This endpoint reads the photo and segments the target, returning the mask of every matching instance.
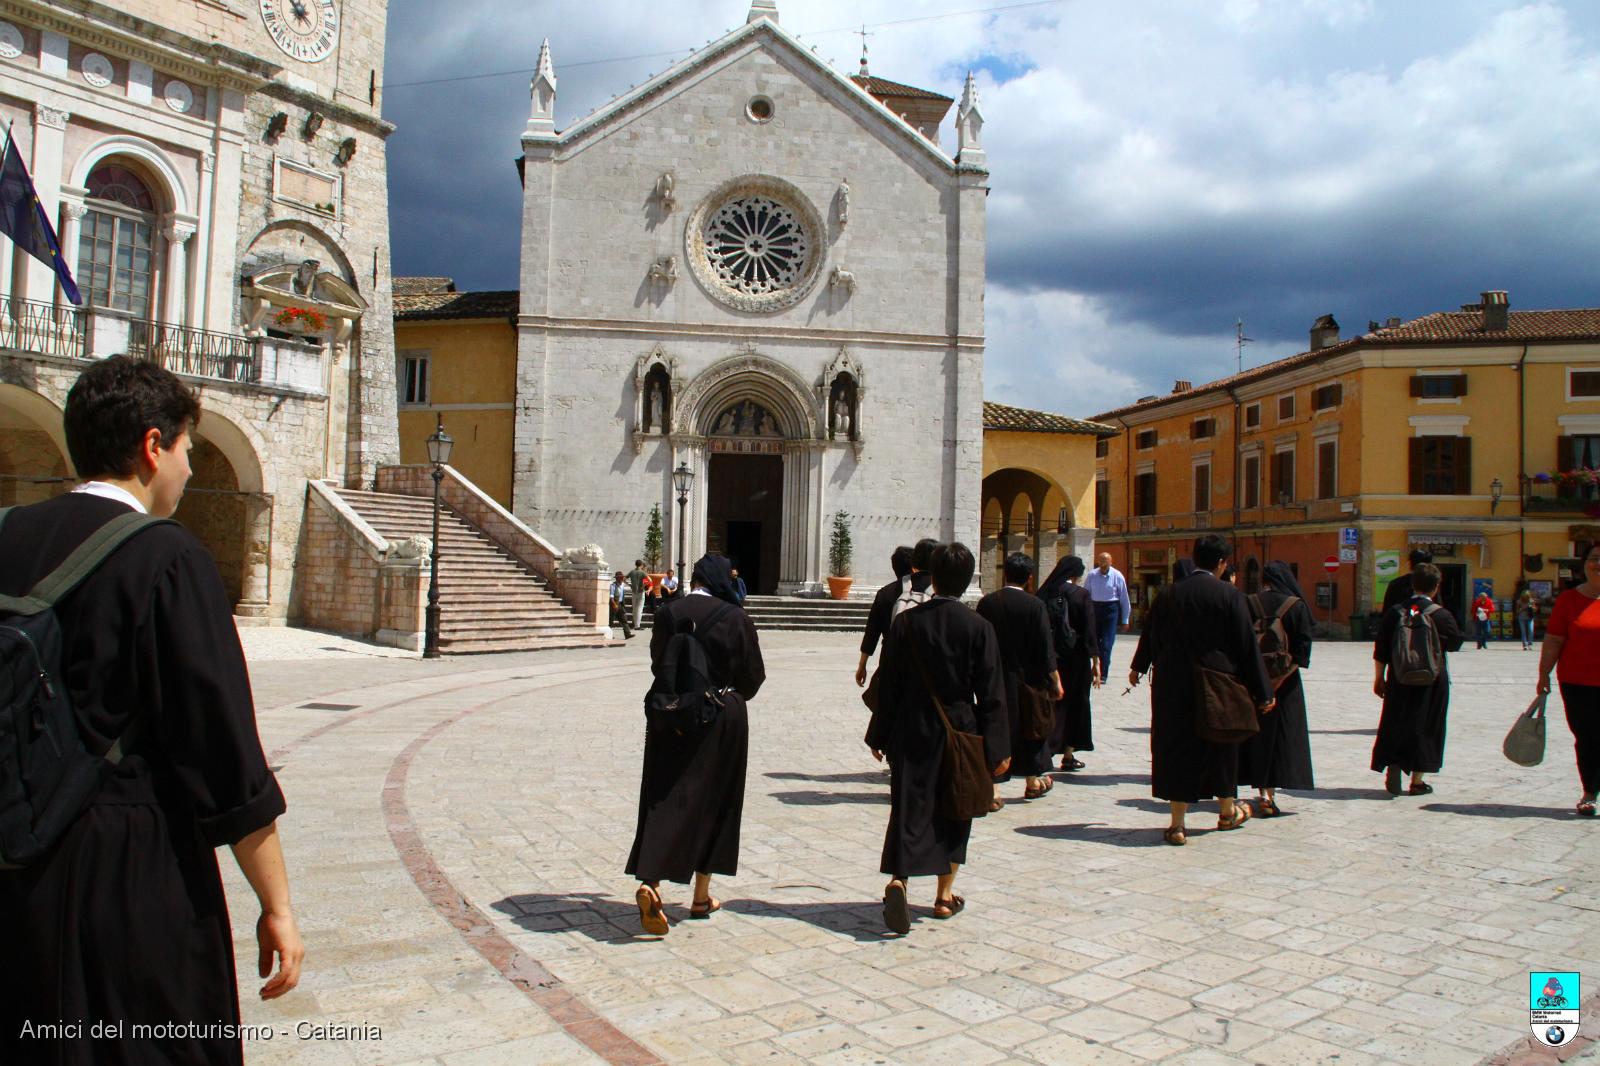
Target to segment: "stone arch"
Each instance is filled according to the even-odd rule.
[[[1022,551],[1033,557],[1042,575],[1054,566],[1058,553],[1057,517],[1059,509],[1071,499],[1057,481],[1044,471],[1024,466],[1008,466],[991,472],[983,480],[981,490],[981,513],[984,517],[984,559],[981,574],[987,588],[999,586],[998,572],[1005,556],[1013,551]],[[1068,507],[1069,523],[1073,515]]]
[[[359,281],[353,266],[335,237],[316,225],[297,219],[285,219],[272,222],[261,228],[251,239],[246,248],[241,274],[255,274],[259,269],[285,262],[298,263],[309,258],[315,258],[326,264],[335,264],[342,279],[359,294]],[[290,234],[298,234],[298,246],[291,246]],[[308,241],[314,242],[308,253],[306,245]]]
[[[231,603],[243,606],[240,613],[251,613],[252,605],[265,609],[270,547],[271,498],[263,492],[262,444],[250,431],[222,412],[207,408],[192,433],[195,445],[190,457],[193,475],[175,516],[197,537],[213,556]]]
[[[97,165],[114,157],[126,157],[136,161],[156,179],[168,201],[168,210],[180,215],[190,215],[189,196],[179,172],[169,157],[154,143],[136,136],[121,134],[103,138],[89,146],[78,158],[72,170],[71,184],[82,188],[87,186],[89,175]]]
[[[262,492],[264,488],[263,470],[259,457],[264,447],[264,442],[252,439],[248,431],[214,408],[203,410],[201,419],[191,435],[198,441],[208,442],[216,447],[228,461],[237,479],[237,489],[246,492]]]
[[[812,440],[819,438],[819,418],[810,390],[802,379],[782,363],[750,351],[720,361],[709,367],[689,383],[672,414],[674,427],[679,432],[703,437],[709,434],[712,422],[725,407],[738,400],[751,399],[759,403],[780,420],[785,438]]]
[[[23,504],[48,498],[68,488],[72,477],[72,467],[62,428],[62,412],[52,401],[40,394],[16,385],[0,384],[0,506]]]

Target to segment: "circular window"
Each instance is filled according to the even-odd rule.
[[[771,99],[763,95],[758,95],[751,98],[747,105],[747,116],[753,121],[759,123],[766,123],[772,118],[775,108]]]
[[[796,188],[773,178],[748,177],[729,182],[696,208],[687,225],[688,260],[698,280],[715,299],[744,311],[776,311],[795,304],[812,287],[820,271],[822,252],[817,235],[824,231],[816,211]]]

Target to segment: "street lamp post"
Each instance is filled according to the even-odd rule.
[[[1504,487],[1501,480],[1497,477],[1492,480],[1490,485],[1491,505],[1491,514],[1494,514],[1502,498]]]
[[[684,589],[686,544],[686,508],[689,492],[695,475],[685,461],[681,461],[672,474],[673,483],[677,493],[677,501],[679,505],[679,546],[677,566],[677,575],[680,592]]]
[[[429,459],[433,466],[432,474],[433,484],[432,542],[430,554],[430,578],[425,619],[425,640],[423,652],[424,659],[440,657],[439,640],[440,636],[439,573],[439,532],[443,468],[449,461],[454,441],[444,430],[441,412],[437,417],[436,431],[426,440]]]

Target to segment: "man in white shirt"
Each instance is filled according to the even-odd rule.
[[[1099,643],[1100,677],[1109,677],[1110,659],[1118,627],[1129,625],[1131,606],[1124,575],[1114,567],[1110,553],[1102,552],[1097,556],[1097,564],[1086,576],[1083,583],[1093,602]]]
[[[615,571],[609,592],[611,624],[620,625],[623,630],[625,639],[631,639],[633,635],[633,627],[630,623],[627,607],[628,581],[621,570]]]

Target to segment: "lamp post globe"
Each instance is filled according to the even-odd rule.
[[[433,467],[432,473],[433,487],[432,532],[430,555],[430,577],[425,620],[425,634],[423,654],[425,658],[439,658],[440,618],[439,591],[439,532],[443,467],[448,464],[455,441],[444,431],[441,412],[437,417],[436,430],[426,441],[429,460]]]
[[[681,595],[685,582],[686,531],[686,506],[690,489],[694,479],[694,474],[685,461],[680,461],[672,476],[679,506],[679,526],[677,572],[678,583]]]

